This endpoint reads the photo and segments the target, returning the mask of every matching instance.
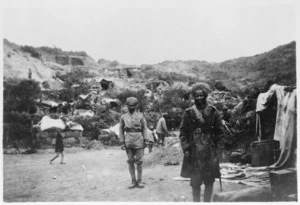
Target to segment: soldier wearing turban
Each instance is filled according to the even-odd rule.
[[[125,148],[128,158],[129,171],[132,180],[131,184],[129,188],[139,187],[140,188],[144,188],[142,181],[143,158],[145,145],[148,144],[147,133],[147,128],[146,121],[142,113],[135,111],[138,104],[138,100],[134,97],[130,97],[126,99],[126,104],[128,108],[128,112],[122,115],[120,119],[120,132],[119,136],[123,151]],[[135,165],[136,163],[137,175],[137,180],[135,173]]]
[[[194,98],[195,105],[185,110],[180,127],[180,134],[179,136],[184,154],[183,164],[182,165],[181,176],[191,178],[190,184],[192,188],[193,197],[193,201],[198,202],[200,201],[200,194],[202,182],[205,186],[204,195],[204,201],[206,202],[210,201],[213,189],[213,184],[215,179],[220,177],[218,156],[216,150],[221,135],[222,137],[223,131],[221,117],[217,109],[213,106],[207,103],[207,97],[210,91],[210,89],[208,85],[204,83],[196,83],[192,88],[191,92]]]

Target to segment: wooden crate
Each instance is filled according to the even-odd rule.
[[[276,151],[279,147],[279,141],[273,140],[264,140],[262,141],[256,141],[251,143],[250,145],[252,161],[252,166],[255,167],[264,166],[268,166],[274,164],[276,161],[276,157],[275,153]]]
[[[289,168],[287,169],[278,170],[274,171],[271,171],[269,175],[271,187],[272,192],[278,197],[282,199],[285,199],[289,195],[293,194],[297,194],[297,173],[295,168]]]

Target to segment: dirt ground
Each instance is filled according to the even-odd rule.
[[[189,181],[178,181],[171,179],[180,175],[181,164],[176,166],[165,166],[162,164],[144,168],[143,179],[145,183],[145,188],[141,189],[137,188],[133,189],[128,189],[130,182],[130,177],[126,161],[126,153],[118,147],[111,147],[107,149],[99,151],[91,151],[83,150],[74,152],[72,149],[66,149],[65,159],[66,165],[59,164],[59,158],[50,166],[49,161],[54,155],[54,150],[50,150],[42,153],[27,155],[3,155],[4,185],[4,202],[55,202],[64,201],[73,202],[92,201],[96,202],[101,201],[123,201],[127,202],[132,201],[153,201],[169,202],[180,201],[192,201],[191,192]],[[235,184],[223,183],[223,191],[231,191],[249,187],[241,184]],[[220,191],[219,182],[216,180],[214,188],[215,193]],[[87,169],[85,172],[83,166]]]

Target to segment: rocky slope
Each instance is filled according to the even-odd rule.
[[[31,69],[32,75],[32,79],[42,82],[51,80],[53,75],[57,72],[63,73],[71,70],[72,66],[81,67],[95,73],[101,72],[102,71],[100,67],[91,57],[87,56],[81,56],[74,52],[66,53],[68,52],[52,52],[55,51],[61,51],[58,49],[54,49],[46,47],[35,48],[30,46],[22,46],[12,43],[5,39],[3,42],[4,74],[4,79],[11,78],[28,78],[29,69]]]
[[[51,79],[54,73],[58,71],[63,72],[70,71],[74,66],[86,69],[93,73],[98,77],[107,76],[118,78],[121,76],[118,70],[126,74],[126,69],[134,70],[140,74],[146,72],[151,72],[155,75],[162,73],[172,73],[175,75],[185,76],[182,80],[186,82],[188,78],[192,77],[195,79],[208,81],[210,80],[222,82],[228,90],[241,90],[255,86],[262,89],[268,84],[276,83],[284,85],[296,85],[296,42],[292,42],[288,44],[280,46],[268,52],[249,57],[243,57],[226,61],[219,63],[213,63],[202,61],[193,60],[187,61],[166,61],[152,65],[143,65],[139,66],[133,65],[125,65],[115,61],[110,61],[103,59],[99,59],[97,63],[83,51],[79,52],[66,51],[56,48],[41,47],[37,48],[26,48],[30,52],[25,52],[23,47],[4,39],[4,79],[9,78],[27,78],[29,68],[31,68],[33,80],[43,81]],[[143,78],[143,75],[138,75],[139,79]]]

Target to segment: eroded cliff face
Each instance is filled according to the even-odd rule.
[[[77,66],[94,71],[101,70],[99,65],[93,59],[88,56],[67,55],[63,54],[59,54],[52,52],[43,50],[42,48],[35,48],[28,46],[32,49],[24,49],[24,46],[20,46],[14,43],[9,42],[8,40],[4,40],[3,45],[3,53],[4,79],[11,78],[29,78],[29,72],[31,72],[31,78],[40,82],[47,81],[51,80],[57,71],[62,73],[71,71],[71,67]]]

